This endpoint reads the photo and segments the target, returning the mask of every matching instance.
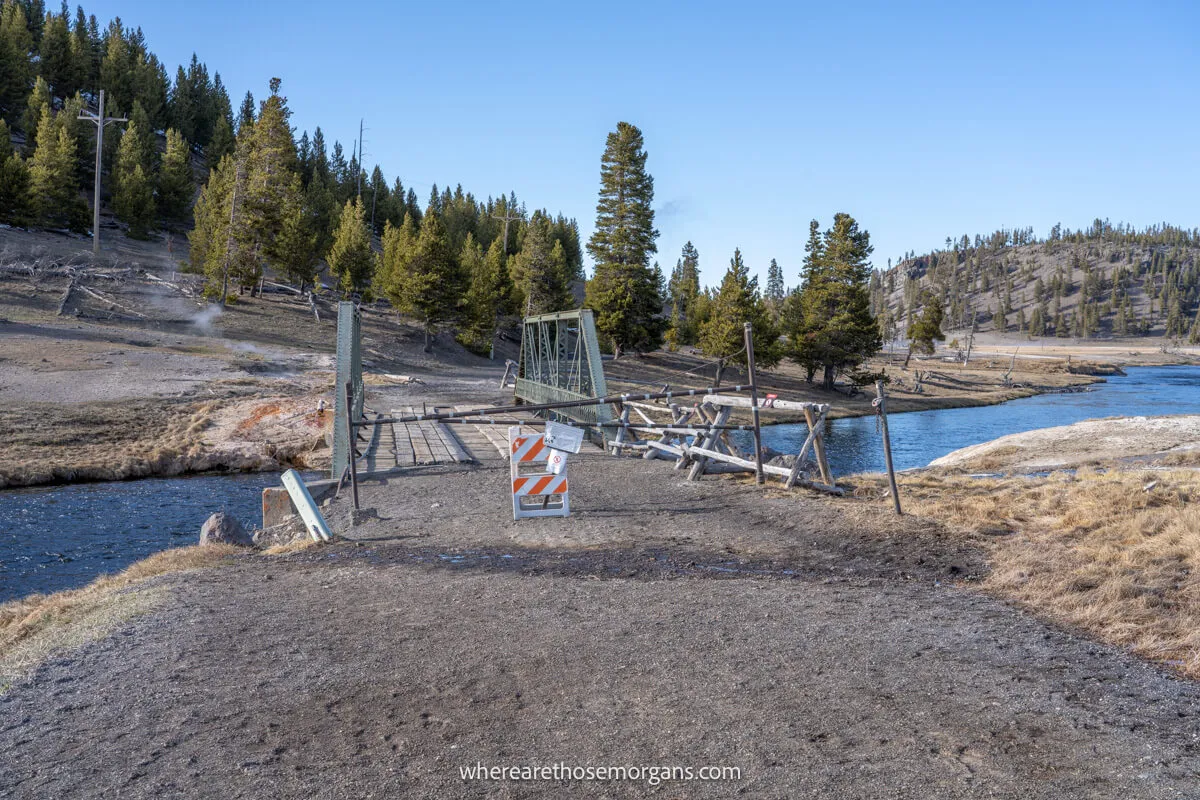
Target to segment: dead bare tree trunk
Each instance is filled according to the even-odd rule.
[[[64,313],[76,284],[76,278],[72,277],[64,293],[57,310],[57,315],[61,317]]]

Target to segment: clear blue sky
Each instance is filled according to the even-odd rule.
[[[431,183],[461,185],[481,198],[514,190],[531,207],[547,207],[578,219],[584,239],[591,235],[604,136],[624,119],[644,131],[655,186],[660,263],[668,273],[689,238],[700,251],[704,283],[718,283],[736,246],[762,277],[774,256],[794,285],[811,217],[827,226],[834,212],[850,212],[872,235],[877,267],[908,250],[925,251],[953,236],[1031,225],[1042,237],[1056,221],[1077,229],[1099,216],[1140,226],[1163,221],[1189,227],[1200,225],[1200,6],[1194,2],[1106,2],[797,3],[345,2],[92,0],[84,10],[139,27],[171,73],[195,51],[227,83],[235,106],[248,88],[261,100],[271,76],[281,76],[298,132],[319,126],[349,152],[361,117],[366,118],[366,162],[416,188],[423,204]]]

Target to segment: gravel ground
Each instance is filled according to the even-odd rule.
[[[925,521],[907,520],[898,528],[873,508],[798,494],[766,493],[730,479],[687,484],[664,463],[594,456],[573,464],[573,519],[510,522],[500,464],[463,471],[429,470],[364,488],[363,501],[382,517],[353,531],[358,541],[171,578],[172,603],[112,637],[51,663],[0,698],[0,796],[17,797],[584,797],[1194,798],[1200,770],[1200,689],[1110,648],[1053,628],[971,589],[968,578],[984,568],[976,550]],[[741,777],[724,781],[469,781],[459,771],[476,765],[737,767]]]

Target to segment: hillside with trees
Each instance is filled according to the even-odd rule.
[[[1098,219],[1086,230],[1072,231],[1056,224],[1045,238],[1036,238],[1032,228],[997,231],[987,236],[947,238],[944,248],[920,256],[909,254],[899,263],[871,276],[871,310],[878,318],[885,341],[896,338],[915,325],[923,331],[922,318],[931,302],[940,305],[944,330],[992,332],[1020,336],[1096,339],[1149,336],[1198,344],[1200,335],[1200,229],[1187,229],[1165,224],[1139,229]]]
[[[140,31],[115,18],[105,26],[81,8],[46,11],[44,0],[0,0],[0,226],[90,232],[96,126],[79,114],[97,108],[100,89],[105,91],[105,116],[128,119],[105,127],[101,212],[116,219],[127,237],[147,239],[186,232],[191,250],[184,266],[207,277],[207,295],[218,303],[259,286],[267,275],[307,291],[322,286],[361,298],[384,297],[432,332],[452,324],[467,347],[485,353],[501,315],[572,307],[585,274],[577,222],[545,210],[529,211],[513,192],[483,199],[461,188],[433,188],[424,203],[398,177],[389,181],[379,164],[370,169],[337,141],[329,145],[320,126],[296,136],[281,80],[273,78],[263,101],[247,91],[235,111],[220,75],[194,56],[171,77]]]
[[[879,326],[871,315],[869,234],[842,213],[824,233],[814,220],[799,287],[788,292],[786,270],[773,259],[764,291],[736,250],[718,287],[700,288],[698,251],[687,242],[669,280],[654,260],[659,233],[654,226],[654,183],[641,130],[625,121],[608,134],[601,160],[595,231],[585,246],[596,264],[590,280],[584,274],[583,247],[575,219],[525,207],[512,191],[482,200],[460,186],[433,187],[424,203],[398,177],[389,181],[381,167],[360,164],[361,144],[328,143],[320,126],[297,135],[281,78],[271,78],[261,101],[247,91],[235,110],[221,76],[194,56],[171,77],[138,30],[115,18],[104,27],[81,8],[46,11],[44,0],[0,0],[0,224],[86,233],[91,223],[95,125],[80,113],[97,108],[100,90],[106,93],[105,116],[126,118],[105,128],[101,210],[117,220],[125,237],[146,240],[184,232],[190,246],[182,267],[205,276],[205,296],[222,305],[259,291],[268,278],[302,293],[326,291],[365,302],[384,301],[423,330],[426,351],[441,330],[452,330],[461,343],[478,353],[488,352],[499,329],[514,317],[588,305],[595,312],[598,331],[614,356],[691,345],[722,366],[744,362],[742,322],[754,322],[756,358],[765,367],[789,357],[828,387],[879,349]]]

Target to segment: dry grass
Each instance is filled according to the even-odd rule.
[[[319,544],[306,535],[305,537],[286,544],[276,545],[267,548],[261,552],[262,555],[271,556],[277,556],[286,555],[303,551],[315,546]]]
[[[992,449],[985,453],[956,465],[956,471],[967,471],[974,472],[1005,469],[1012,465],[1012,456],[1022,453],[1022,448],[1010,445],[1006,445]]]
[[[1200,466],[1200,449],[1192,449],[1171,451],[1164,454],[1159,460],[1160,463],[1167,466],[1182,466],[1195,467]]]
[[[938,519],[975,538],[989,551],[992,570],[983,586],[1056,621],[1086,630],[1103,640],[1129,648],[1138,655],[1166,663],[1192,678],[1200,678],[1200,508],[1194,502],[1200,495],[1200,475],[1193,471],[1150,472],[1081,470],[1074,475],[1057,473],[1047,478],[972,479],[968,477],[932,474],[901,477],[901,496],[908,512]],[[874,476],[861,478],[860,495],[879,495],[884,484]]]
[[[134,564],[118,574],[102,576],[83,588],[46,595],[33,595],[0,605],[0,693],[21,676],[27,674],[53,654],[102,638],[131,618],[154,609],[169,596],[169,590],[162,585],[142,586],[146,580],[160,575],[216,566],[227,563],[232,556],[243,551],[233,546],[194,546],[163,551]]]

